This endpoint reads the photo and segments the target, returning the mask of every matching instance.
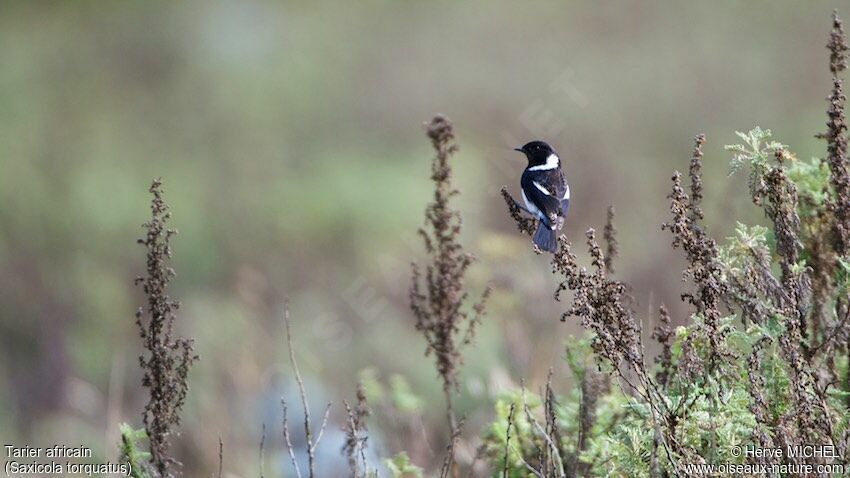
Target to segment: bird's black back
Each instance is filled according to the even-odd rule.
[[[569,196],[564,197],[569,189],[561,167],[545,170],[532,170],[526,169],[521,176],[521,187],[528,200],[536,206],[547,218],[556,217],[564,217],[567,213],[569,202]]]

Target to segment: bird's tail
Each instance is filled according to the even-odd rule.
[[[533,242],[540,250],[555,253],[557,249],[557,234],[556,230],[550,229],[541,220],[533,237]]]

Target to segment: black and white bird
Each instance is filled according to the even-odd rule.
[[[557,231],[563,227],[564,219],[568,211],[570,196],[570,189],[561,168],[560,159],[554,150],[546,143],[542,141],[532,141],[515,150],[524,153],[528,160],[528,164],[521,177],[520,181],[522,196],[527,211],[539,220],[538,227],[533,237],[533,242],[541,250],[554,253],[557,248]]]

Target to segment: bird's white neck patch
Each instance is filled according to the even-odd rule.
[[[546,163],[542,165],[539,165],[528,168],[529,171],[548,170],[554,169],[560,167],[560,162],[559,158],[556,154],[552,154],[547,157]]]

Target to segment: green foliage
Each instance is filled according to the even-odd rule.
[[[789,179],[796,185],[801,201],[801,205],[799,209],[800,214],[803,218],[812,216],[825,201],[830,198],[829,179],[829,168],[826,163],[817,158],[813,158],[808,161],[792,160],[786,169]]]
[[[771,141],[771,129],[763,130],[757,126],[747,133],[735,132],[744,142],[740,144],[725,145],[726,150],[733,152],[733,156],[730,163],[730,175],[734,174],[746,165],[750,164],[751,170],[749,181],[751,192],[754,196],[760,187],[761,179],[768,167],[774,160],[774,153],[778,150],[786,149],[788,147],[776,141]]]
[[[422,409],[423,405],[423,400],[418,396],[414,394],[406,378],[399,374],[395,374],[390,377],[389,383],[390,387],[390,395],[392,402],[396,409],[403,413],[413,413]]]
[[[781,143],[770,140],[772,134],[770,129],[762,129],[757,126],[746,133],[736,131],[736,133],[745,143],[727,145],[723,148],[734,153],[730,165],[732,175],[744,166],[748,164],[758,172],[763,172],[772,160],[772,156],[775,151],[787,148]]]
[[[654,457],[660,467],[669,468],[669,461],[664,452],[655,447],[653,418],[649,406],[624,393],[620,387],[613,387],[595,401],[595,420],[583,438],[586,443],[584,449],[579,449],[582,396],[581,383],[592,369],[585,367],[593,360],[585,339],[570,341],[565,359],[573,372],[574,385],[566,397],[557,397],[556,415],[561,448],[565,458],[574,457],[574,464],[587,466],[588,476],[649,476]],[[733,325],[733,317],[728,317],[720,322],[729,334],[728,342],[737,359],[724,372],[702,383],[678,379],[673,381],[665,398],[672,408],[684,403],[687,407],[687,414],[678,425],[680,445],[691,450],[694,455],[716,462],[742,462],[743,458],[727,456],[731,447],[751,444],[750,436],[757,424],[749,408],[750,398],[747,392],[746,358],[755,342],[764,335],[776,336],[782,327],[778,322],[742,329]],[[523,402],[542,422],[540,396],[515,390],[506,393],[496,402],[494,419],[485,430],[484,441],[489,462],[494,470],[501,470],[506,449],[507,419],[512,404],[515,408],[508,452],[508,477],[529,476],[521,457],[530,461],[543,448],[542,438],[523,412]],[[778,416],[787,408],[788,392],[788,378],[777,348],[767,350],[761,367],[772,396],[781,398],[774,403],[773,415]],[[692,337],[692,330],[701,324],[701,317],[694,315],[694,324],[679,329],[673,342],[674,357],[681,357],[682,344]],[[708,345],[701,342],[696,345],[699,353],[708,353]]]
[[[146,432],[142,429],[135,429],[128,424],[122,423],[119,429],[121,436],[121,442],[119,446],[120,451],[121,461],[129,463],[131,468],[131,476],[135,478],[151,478],[146,471],[151,455],[147,452],[140,449],[140,442],[147,440]]]
[[[576,438],[579,434],[580,393],[568,402],[568,411],[564,416],[569,438],[564,439],[566,449],[571,453],[578,453],[578,460],[588,465],[593,475],[612,473],[614,475],[631,474],[647,468],[648,463],[646,459],[652,447],[652,428],[645,426],[649,410],[642,405],[634,402],[617,388],[599,398],[596,408],[596,419],[585,439],[588,444],[584,450],[579,451]]]
[[[592,334],[585,337],[571,337],[567,339],[565,346],[565,355],[564,359],[575,378],[579,383],[583,379],[587,369],[595,364],[595,359],[591,345],[592,339]]]
[[[516,390],[505,393],[495,404],[495,417],[483,433],[486,455],[496,477],[506,464],[509,477],[529,476],[528,468],[547,469],[540,459],[547,440],[557,436],[566,476],[658,476],[682,474],[682,463],[751,463],[753,459],[729,452],[737,447],[767,447],[809,441],[839,442],[848,428],[850,389],[848,378],[846,347],[834,338],[842,326],[835,314],[846,313],[850,276],[850,260],[825,250],[831,245],[818,236],[828,229],[831,211],[823,202],[830,199],[830,170],[819,161],[801,162],[770,136],[772,132],[757,127],[747,133],[737,133],[744,143],[725,147],[732,153],[732,173],[749,164],[751,193],[755,204],[765,208],[770,226],[737,224],[734,234],[719,245],[704,240],[698,225],[685,223],[680,234],[690,234],[689,264],[698,297],[688,296],[695,308],[686,325],[659,335],[668,354],[670,377],[661,383],[662,363],[655,367],[656,377],[641,378],[641,359],[630,369],[626,360],[614,365],[592,348],[592,336],[568,341],[565,358],[574,379],[568,394],[541,402],[540,396]],[[810,295],[817,295],[831,307],[820,325],[804,323],[811,310]],[[715,293],[728,307],[708,311],[702,298]],[[697,206],[679,191],[671,208]],[[597,376],[607,376],[614,386],[600,388],[592,386]],[[532,419],[545,424],[547,408],[555,418],[545,430],[532,425]],[[700,169],[692,164],[692,187],[701,188]],[[825,271],[814,285],[810,281],[815,268]],[[721,272],[713,276],[707,272],[714,266]],[[512,409],[511,430],[507,431]]]
[[[411,463],[408,456],[405,452],[399,452],[396,455],[389,459],[385,460],[385,465],[390,474],[390,478],[421,478],[424,476],[421,468]]]
[[[524,404],[532,414],[538,412],[542,401],[537,395],[519,390],[512,390],[504,394],[495,404],[495,418],[483,432],[484,449],[494,469],[503,470],[505,462],[505,454],[507,449],[507,458],[508,476],[513,478],[525,477],[529,473],[522,461],[524,456],[537,456],[537,452],[543,445],[540,440],[535,434],[532,423],[525,411]],[[508,444],[508,417],[511,417],[510,440]]]
[[[359,382],[369,403],[384,403],[386,400],[395,409],[404,414],[415,413],[419,412],[423,409],[424,405],[423,399],[414,393],[407,379],[402,374],[394,374],[390,376],[387,385],[382,382],[374,368],[368,368],[361,371],[359,378]]]
[[[767,238],[768,230],[765,226],[755,225],[750,227],[745,224],[738,222],[735,229],[735,235],[727,238],[727,243],[720,248],[720,256],[721,260],[727,267],[727,269],[739,273],[755,251],[762,252],[768,251],[768,245]]]
[[[370,367],[360,371],[359,382],[366,396],[367,401],[371,403],[377,403],[381,402],[385,399],[386,395],[385,387],[378,377],[378,371],[374,368]]]

